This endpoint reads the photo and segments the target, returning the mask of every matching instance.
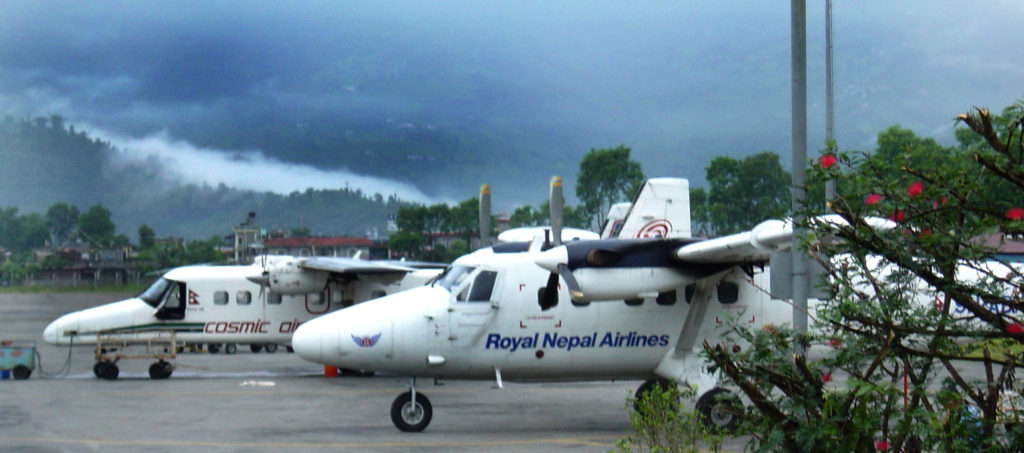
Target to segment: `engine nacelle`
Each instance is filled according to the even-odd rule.
[[[268,269],[269,289],[275,293],[291,295],[322,292],[327,285],[328,272],[301,268],[297,260],[288,260],[283,262],[274,263]]]
[[[656,297],[659,293],[683,287],[695,280],[693,276],[674,269],[666,268],[582,268],[572,272],[583,292],[583,298],[577,302],[624,300]]]

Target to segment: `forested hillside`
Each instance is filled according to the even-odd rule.
[[[343,188],[332,190],[308,190],[287,195],[235,190],[222,185],[218,187],[185,185],[164,179],[143,165],[116,163],[119,150],[65,123],[63,118],[55,115],[48,118],[22,119],[6,118],[0,125],[0,207],[17,207],[21,213],[43,212],[54,203],[65,202],[83,209],[95,204],[102,204],[111,210],[119,232],[134,239],[138,225],[147,224],[160,236],[199,238],[226,234],[252,211],[257,212],[257,222],[267,228],[308,227],[314,234],[363,235],[375,228],[382,233],[388,216],[395,212],[400,202],[394,198]]]

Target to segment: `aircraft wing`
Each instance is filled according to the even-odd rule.
[[[371,261],[352,258],[340,257],[317,257],[301,259],[297,266],[304,269],[323,271],[338,274],[358,274],[395,275],[404,274],[415,271],[416,267],[399,265],[395,262],[387,262]]]
[[[676,257],[684,262],[703,263],[727,263],[767,261],[771,254],[791,248],[792,244],[793,229],[792,220],[766,220],[748,231],[690,244],[680,247],[676,252]],[[845,219],[837,215],[829,215],[813,218],[812,222],[839,227],[848,225]],[[865,221],[869,227],[878,230],[892,229],[896,225],[888,220],[880,218],[866,218]]]

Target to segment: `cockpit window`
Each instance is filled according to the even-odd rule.
[[[452,291],[461,284],[464,280],[475,268],[473,267],[461,265],[453,265],[448,268],[437,280],[436,284],[450,291]]]
[[[486,302],[490,301],[491,296],[496,279],[497,273],[492,271],[482,271],[476,277],[473,284],[469,299],[470,302]]]
[[[173,282],[161,277],[142,293],[137,297],[152,307],[157,307],[163,299],[163,297],[168,287],[172,285]]]

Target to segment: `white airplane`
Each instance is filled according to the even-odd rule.
[[[209,351],[216,354],[222,346],[227,354],[235,353],[238,344],[249,344],[253,352],[274,352],[279,345],[290,345],[292,334],[301,324],[317,316],[357,303],[422,285],[441,272],[443,264],[393,261],[368,261],[354,258],[266,256],[252,265],[188,266],[171,269],[141,294],[133,298],[65,314],[49,324],[42,334],[46,342],[59,345],[96,345],[99,333],[143,338],[155,331],[174,330],[177,344],[206,344]],[[97,377],[116,379],[119,370],[113,360],[98,360],[93,370]],[[169,377],[174,368],[162,358],[150,367],[149,374],[155,380]]]
[[[354,306],[307,322],[293,336],[294,351],[307,360],[331,365],[413,376],[409,391],[395,399],[390,410],[394,426],[404,431],[424,430],[432,419],[432,404],[416,387],[416,377],[463,379],[494,379],[500,389],[503,381],[647,379],[638,392],[669,378],[699,386],[698,408],[714,423],[727,426],[735,422],[732,410],[719,404],[723,391],[698,357],[699,340],[709,338],[722,343],[714,328],[732,315],[754,325],[781,324],[792,320],[792,306],[770,302],[768,273],[755,265],[766,264],[771,254],[790,248],[792,225],[778,220],[765,221],[750,231],[711,240],[690,238],[688,182],[684,179],[649,179],[628,211],[614,207],[607,231],[617,231],[615,238],[554,243],[537,239],[529,243],[503,243],[462,256],[429,285]]]

